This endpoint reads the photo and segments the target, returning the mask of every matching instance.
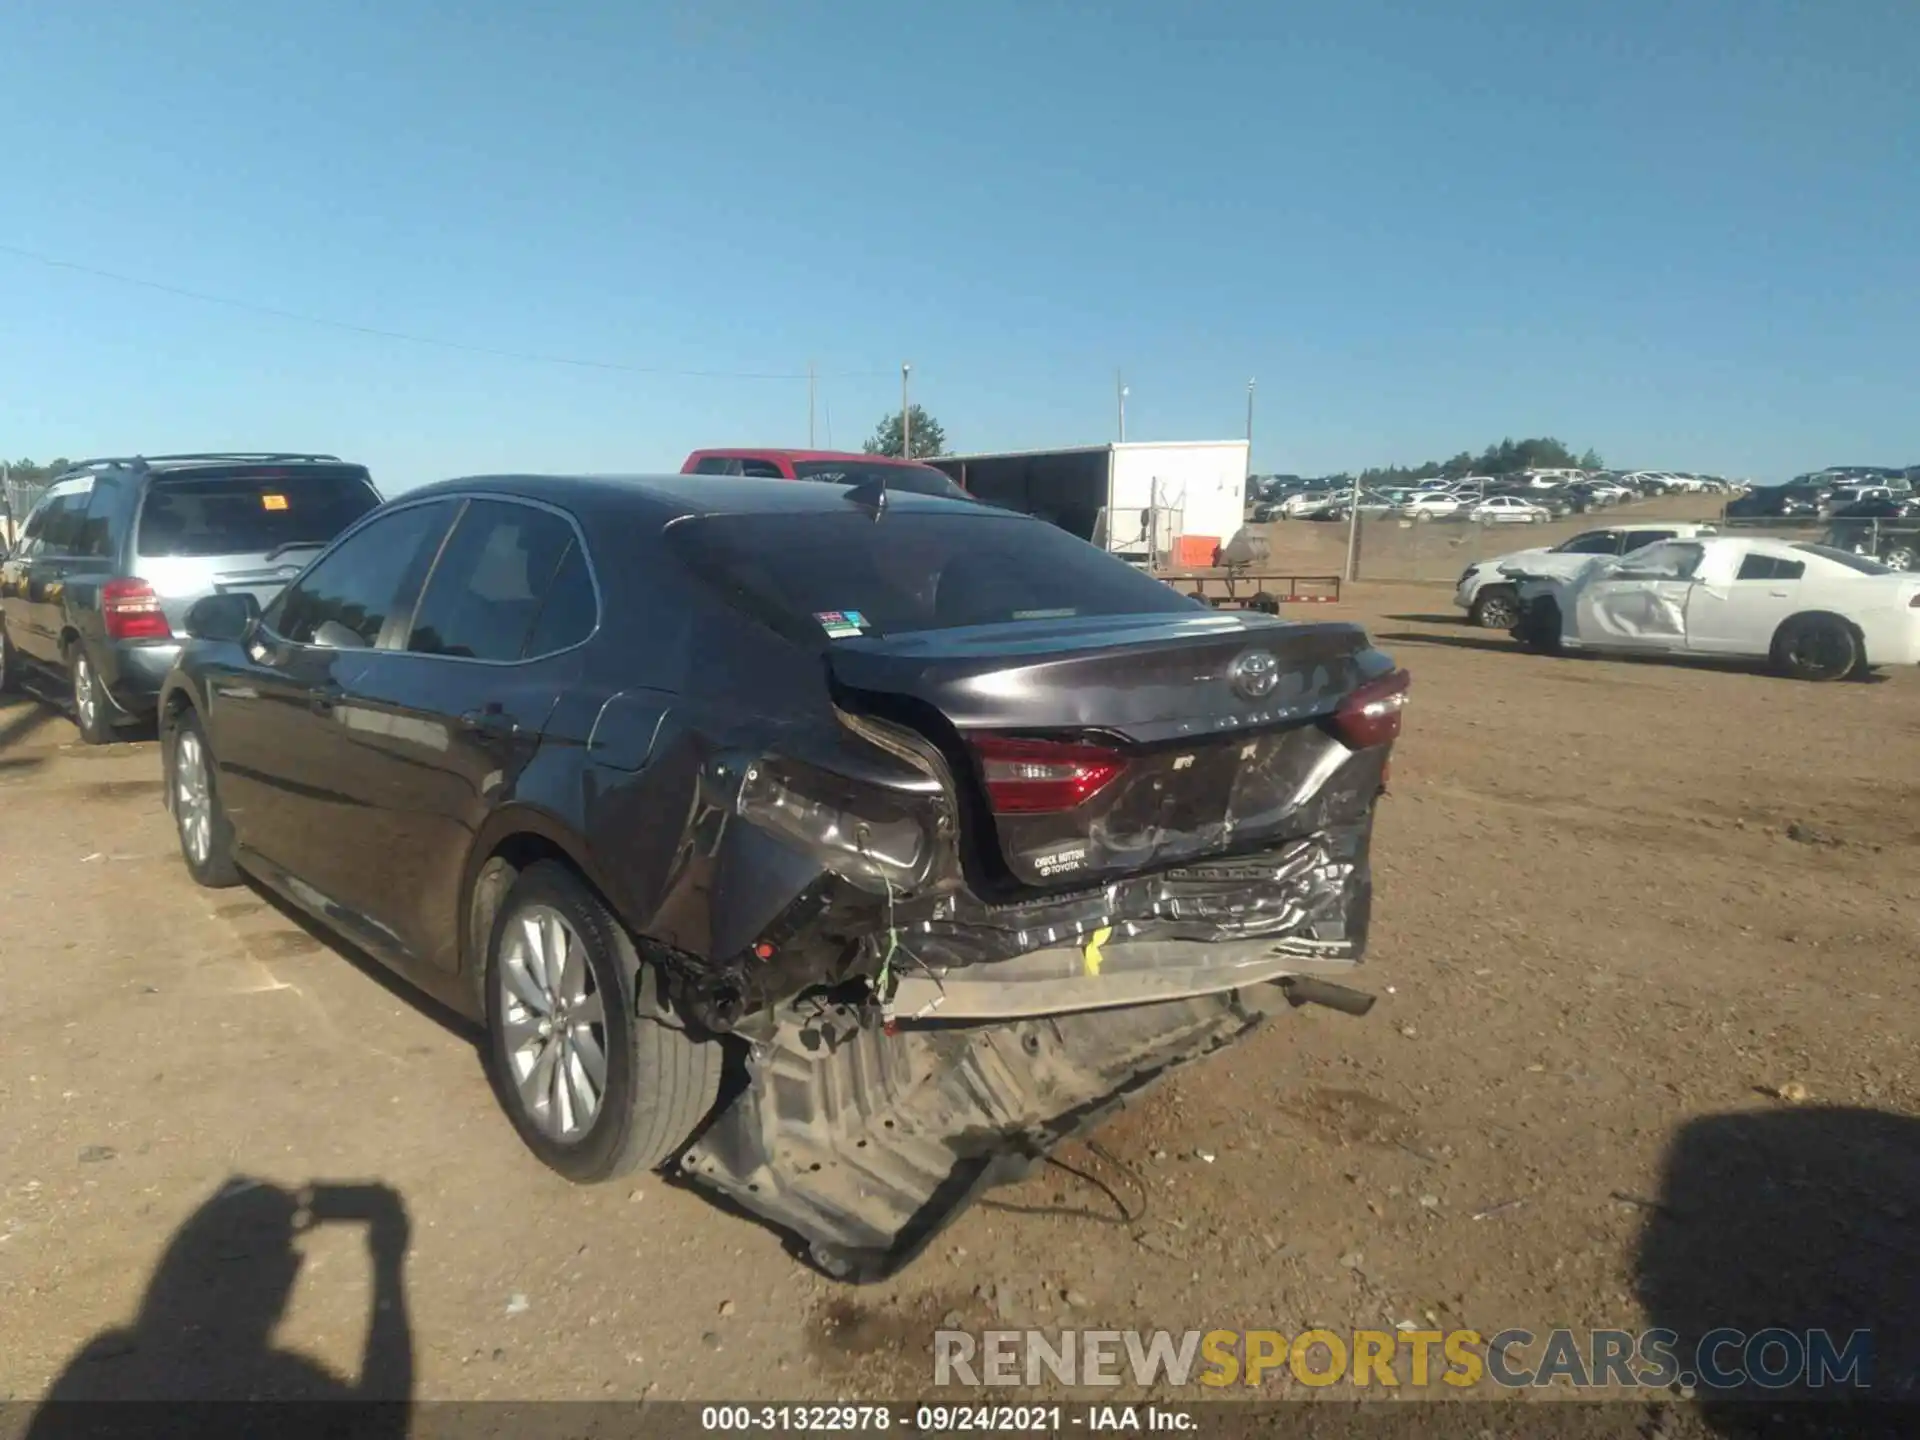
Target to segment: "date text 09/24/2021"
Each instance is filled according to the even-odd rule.
[[[1057,1434],[1065,1431],[1186,1433],[1198,1429],[1194,1415],[1187,1408],[1158,1405],[994,1405],[986,1404],[894,1405],[880,1404],[744,1405],[711,1405],[701,1409],[701,1430],[707,1433],[900,1431],[935,1434]]]

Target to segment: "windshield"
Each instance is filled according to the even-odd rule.
[[[1833,547],[1811,543],[1796,543],[1792,548],[1844,566],[1859,573],[1869,575],[1883,575],[1897,573],[1888,566],[1876,560]]]
[[[861,464],[857,462],[816,461],[793,463],[795,478],[833,484],[858,485],[878,481],[888,489],[951,499],[971,499],[969,495],[942,472],[929,466]]]
[[[193,557],[265,554],[282,547],[321,547],[381,501],[362,469],[350,468],[317,472],[278,470],[159,478],[152,484],[140,515],[137,552],[141,557]]]
[[[689,569],[733,604],[781,633],[805,643],[818,643],[830,634],[831,617],[855,616],[847,633],[904,633],[989,624],[1149,613],[1188,614],[1205,606],[1050,524],[991,510],[953,512],[835,513],[717,515],[679,521],[666,530],[666,544]]]

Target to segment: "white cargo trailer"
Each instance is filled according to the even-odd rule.
[[[1223,544],[1244,525],[1249,446],[1245,440],[1189,442],[1130,442],[1052,450],[944,456],[929,461],[982,500],[1043,518],[1137,564],[1167,564],[1174,557],[1180,536],[1206,537]]]

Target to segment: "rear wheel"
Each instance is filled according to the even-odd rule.
[[[1891,546],[1882,557],[1884,563],[1893,570],[1906,572],[1915,570],[1920,554],[1912,542],[1902,541]]]
[[[1861,668],[1864,657],[1861,644],[1850,626],[1834,616],[1812,615],[1791,619],[1782,626],[1774,641],[1772,657],[1776,668],[1790,678],[1817,682],[1839,680]]]
[[[1276,616],[1279,612],[1279,603],[1275,597],[1268,592],[1262,591],[1254,595],[1248,603],[1248,608],[1256,612]]]
[[[1519,620],[1520,614],[1517,594],[1510,586],[1491,586],[1482,590],[1475,599],[1469,614],[1472,622],[1479,627],[1510,631]]]
[[[568,867],[547,860],[522,872],[502,902],[489,944],[487,985],[490,1068],[497,1096],[524,1142],[545,1164],[570,1180],[587,1184],[659,1166],[684,1145],[717,1098],[723,1058],[720,1042],[692,1038],[658,999],[655,978],[644,971],[624,927]]]
[[[114,738],[109,716],[110,701],[82,642],[74,641],[68,654],[74,720],[82,742],[95,745],[110,743]]]

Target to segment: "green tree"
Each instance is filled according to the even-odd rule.
[[[918,404],[909,406],[912,458],[919,459],[934,457],[946,453],[947,443],[943,427]],[[904,452],[901,415],[896,411],[884,417],[877,425],[874,433],[863,445],[864,453],[902,458]]]

